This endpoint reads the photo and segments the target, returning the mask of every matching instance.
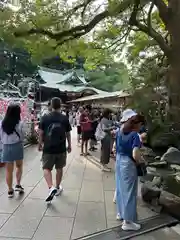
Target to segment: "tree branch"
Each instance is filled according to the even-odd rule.
[[[81,13],[81,17],[83,21],[84,14],[88,5],[93,1],[95,0],[85,0],[82,12]]]
[[[150,6],[148,14],[147,25],[149,28],[150,29],[152,29],[151,18],[152,11],[154,7],[154,0],[153,0]]]
[[[48,36],[50,38],[55,39],[54,34],[53,32],[43,29],[39,28],[31,28],[31,29],[25,32],[26,31],[20,32],[21,31],[17,32],[14,33],[15,37],[24,37],[36,34],[39,34]]]
[[[167,27],[168,27],[169,19],[168,7],[165,3],[165,1],[161,0],[154,0],[154,4],[155,4],[159,11],[159,14],[162,20],[166,26]]]
[[[169,56],[170,51],[170,47],[168,46],[164,40],[164,38],[152,28],[151,30],[145,25],[142,24],[137,22],[136,25],[139,29],[140,30],[148,35],[154,39],[159,45],[159,46],[163,52],[164,52],[166,56]]]
[[[83,16],[87,6],[93,1],[95,0],[84,0],[84,2],[80,4],[75,6],[70,12],[68,15],[67,19],[66,20],[68,21],[72,15],[76,13],[79,9],[83,8],[81,15],[82,16]]]
[[[103,50],[113,49],[113,51],[116,47],[115,45],[119,44],[118,45],[122,44],[122,39],[124,44],[125,43],[127,39],[127,37],[128,37],[131,30],[131,29],[132,28],[128,27],[123,35],[124,36],[121,36],[114,40],[110,45],[106,46],[98,47],[94,47],[94,49],[98,49]]]
[[[74,38],[80,37],[86,34],[92,30],[95,26],[103,20],[111,16],[116,16],[124,11],[132,5],[132,0],[125,0],[119,4],[116,8],[115,14],[108,10],[108,9],[98,14],[87,24],[83,25],[79,25],[63,31],[58,33],[55,33],[51,31],[39,28],[33,28],[27,31],[22,31],[24,32],[18,31],[13,34],[17,37],[25,37],[30,35],[37,34],[45,35],[52,39],[54,39],[59,42],[63,41],[67,41],[65,40],[66,38],[68,42],[68,37],[72,36],[71,40]]]
[[[134,0],[134,6],[133,11],[132,13],[129,21],[130,25],[135,26],[141,31],[145,33],[149,36],[153,38],[159,45],[159,46],[166,56],[169,56],[170,51],[170,47],[166,43],[163,37],[151,27],[152,28],[150,28],[144,24],[140,23],[137,19],[137,15],[139,10],[140,2],[140,0]]]
[[[107,17],[108,17],[108,12],[107,10],[95,16],[88,24],[84,25],[79,25],[68,30],[63,31],[59,33],[54,33],[50,31],[44,29],[38,28],[33,28],[27,31],[19,32],[21,31],[17,32],[14,33],[16,37],[23,37],[35,34],[40,34],[45,35],[49,37],[58,41],[74,34],[77,33],[81,34],[82,37],[84,35],[92,29],[101,21]]]

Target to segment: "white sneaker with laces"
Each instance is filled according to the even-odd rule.
[[[106,166],[107,165],[102,165],[102,171],[107,172],[111,172],[111,169]]]
[[[58,189],[57,187],[57,191],[55,195],[55,196],[59,196],[62,192],[63,191],[63,187],[60,185]]]
[[[136,231],[140,230],[141,226],[142,225],[132,222],[130,222],[126,223],[128,222],[123,222],[122,229],[122,230],[127,231]]]
[[[47,198],[46,197],[46,202],[51,202],[52,201],[54,197],[57,192],[57,189],[56,188],[52,186],[49,190],[49,194]]]
[[[116,216],[116,220],[120,221],[121,219],[119,212]]]
[[[117,204],[116,203],[116,194],[117,196],[116,191],[115,189],[113,200],[113,203]]]

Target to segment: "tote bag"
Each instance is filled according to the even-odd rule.
[[[100,141],[104,139],[105,135],[105,133],[102,128],[102,123],[100,122],[97,127],[96,129],[95,136],[97,141]]]

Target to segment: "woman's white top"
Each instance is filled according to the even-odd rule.
[[[2,149],[2,143],[0,139],[0,152]],[[1,121],[0,123],[1,125]]]
[[[81,114],[82,113],[78,112],[76,114],[76,122],[77,126],[80,126],[80,118]]]
[[[15,131],[11,134],[9,135],[3,131],[2,127],[2,123],[0,123],[0,139],[2,144],[14,144],[24,140],[24,126],[23,122],[20,121],[19,124],[17,124],[15,128],[16,129],[16,133]],[[18,135],[19,133],[19,137]]]

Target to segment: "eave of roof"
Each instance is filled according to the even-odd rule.
[[[66,84],[67,85],[63,84],[53,84],[55,85],[49,84],[43,84],[40,86],[44,87],[58,89],[62,92],[69,92],[80,93],[86,91],[92,91],[96,93],[97,94],[98,94],[107,93],[103,91],[92,87],[80,86],[74,86]]]
[[[76,99],[77,100],[69,101],[72,102],[78,102],[89,101],[93,100],[100,99],[110,98],[117,97],[121,98],[130,96],[130,94],[126,92],[120,91],[116,91],[118,92],[112,92],[110,93],[106,92],[102,93],[89,96]]]

